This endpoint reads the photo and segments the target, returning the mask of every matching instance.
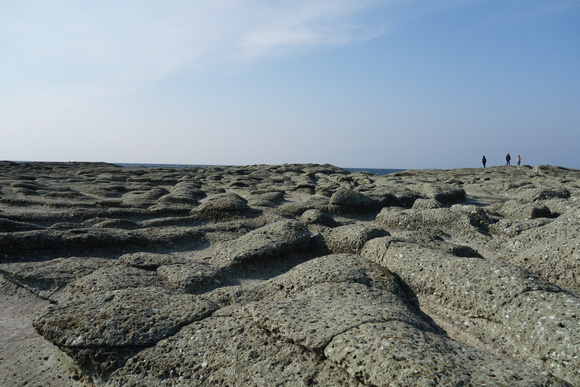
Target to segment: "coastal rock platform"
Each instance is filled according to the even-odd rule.
[[[0,350],[0,386],[382,386],[439,385],[579,386],[580,378],[580,170],[549,166],[506,166],[476,169],[410,170],[382,176],[346,170],[332,165],[300,164],[169,168],[125,167],[104,163],[19,163],[0,161],[0,300],[2,307]]]

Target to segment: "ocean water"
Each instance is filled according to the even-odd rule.
[[[167,167],[172,168],[195,167],[201,167],[218,166],[216,165],[206,165],[184,164],[150,164],[128,163],[114,163],[117,165],[128,167],[142,166],[150,168],[162,168]],[[373,174],[378,175],[385,175],[396,172],[403,171],[406,169],[394,169],[372,168],[344,168],[352,172],[364,172]]]
[[[385,175],[397,172],[403,171],[406,169],[393,169],[373,168],[344,168],[352,172],[364,172],[373,174],[378,175]]]

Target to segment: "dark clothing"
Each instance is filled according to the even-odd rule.
[[[509,152],[506,156],[506,165],[510,165],[511,157],[509,154]]]
[[[486,163],[487,161],[485,156],[483,156],[482,161],[483,166],[484,168],[486,167]]]

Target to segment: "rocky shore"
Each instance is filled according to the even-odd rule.
[[[580,385],[580,170],[549,166],[494,167],[485,169],[413,170],[381,176],[347,170],[329,165],[261,165],[237,167],[169,168],[122,167],[104,163],[0,163],[0,300],[2,307],[0,350],[0,386],[330,386],[489,385],[529,386]]]

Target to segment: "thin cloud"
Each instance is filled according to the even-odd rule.
[[[255,60],[304,47],[343,44],[376,37],[384,30],[381,26],[368,26],[356,20],[358,16],[382,1],[340,0],[336,1],[318,0],[264,2],[256,0],[240,2],[221,0],[188,2],[184,1],[148,1],[145,7],[143,2],[134,0],[121,1],[87,1],[79,2],[70,0],[32,1],[5,0],[0,8],[0,32],[5,46],[12,48],[10,60],[15,64],[20,60],[20,54],[44,63],[44,69],[37,68],[38,72],[65,70],[72,74],[82,73],[96,82],[145,82],[159,80],[177,71],[182,71],[216,61],[237,60]]]
[[[357,21],[357,16],[383,2],[371,1],[312,1],[292,3],[292,7],[284,6],[273,8],[267,14],[268,18],[251,26],[238,42],[239,56],[243,58],[252,59],[266,57],[272,54],[276,54],[306,47],[349,44],[353,42],[375,38],[382,34],[385,29],[383,25],[370,25]]]

